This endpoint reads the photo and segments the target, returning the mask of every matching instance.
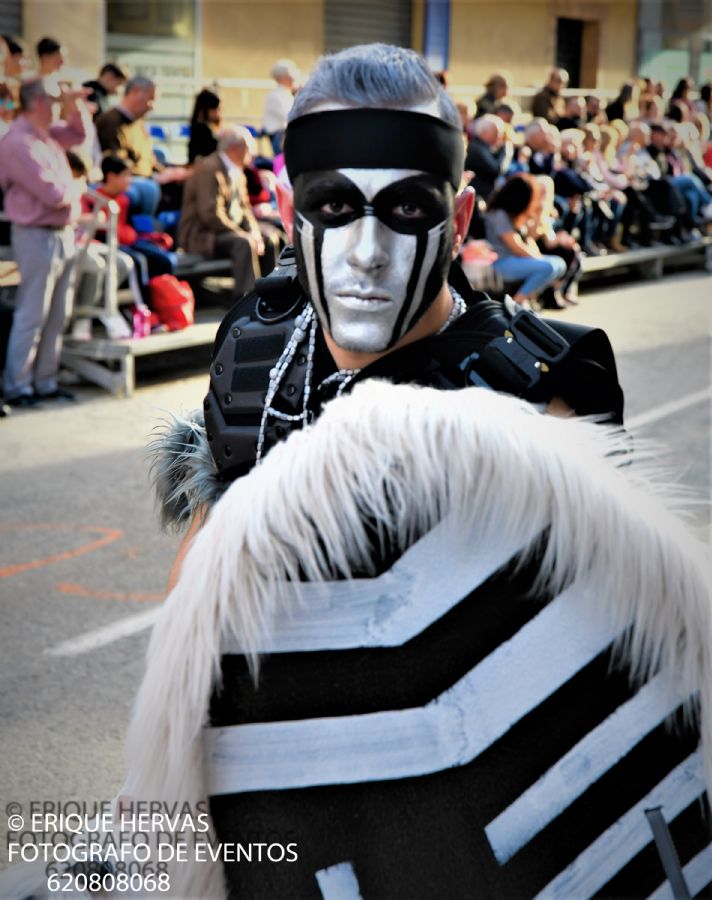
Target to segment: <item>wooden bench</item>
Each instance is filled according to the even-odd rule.
[[[659,279],[663,276],[666,264],[701,260],[708,271],[712,271],[712,234],[681,245],[665,245],[628,250],[621,253],[615,253],[597,257],[586,257],[582,264],[582,278],[590,278],[621,269],[635,269],[647,277]]]
[[[62,364],[89,381],[106,389],[116,396],[130,397],[135,389],[135,361],[137,357],[162,354],[172,351],[212,346],[222,313],[206,313],[205,319],[181,331],[156,333],[141,339],[120,339],[98,338],[87,341],[65,336],[62,353]]]

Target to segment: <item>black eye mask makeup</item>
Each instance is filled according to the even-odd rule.
[[[384,188],[369,201],[355,184],[343,174],[336,172],[309,172],[298,176],[294,185],[294,204],[299,213],[316,228],[338,228],[365,215],[374,215],[392,230],[402,234],[423,234],[450,217],[453,211],[453,193],[448,183],[442,179],[425,173],[406,178]]]

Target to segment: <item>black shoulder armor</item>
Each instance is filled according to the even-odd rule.
[[[210,389],[204,401],[204,411],[207,436],[218,471],[223,479],[232,480],[246,473],[254,464],[266,392],[270,381],[270,372],[281,355],[295,328],[294,320],[304,307],[305,299],[297,282],[293,251],[289,247],[280,255],[279,265],[269,276],[257,280],[254,290],[242,298],[228,313],[217,332],[210,371]],[[301,399],[306,360],[298,356],[292,370],[281,386],[278,399],[285,411],[296,413]],[[270,445],[286,435],[285,426],[270,422],[265,435],[266,444]]]

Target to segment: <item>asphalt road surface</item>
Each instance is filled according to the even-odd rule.
[[[207,381],[203,374],[139,388],[132,400],[117,400],[95,388],[80,388],[78,403],[19,413],[0,421],[0,685],[0,829],[6,826],[4,811],[9,802],[109,800],[121,786],[122,743],[133,698],[141,677],[151,616],[163,598],[167,573],[179,539],[160,532],[148,481],[145,447],[155,423],[167,413],[200,405]],[[639,282],[585,293],[579,307],[561,314],[570,319],[604,327],[613,341],[627,398],[627,426],[636,435],[660,443],[660,459],[691,500],[690,526],[700,538],[710,537],[710,311],[712,307],[712,275],[688,272],[656,282]],[[6,859],[6,833],[1,830],[0,867]]]

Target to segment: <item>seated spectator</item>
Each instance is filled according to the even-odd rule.
[[[11,406],[32,407],[40,400],[68,399],[72,396],[57,385],[63,332],[70,304],[75,272],[74,226],[79,216],[82,185],[74,181],[65,153],[67,149],[82,142],[88,117],[79,93],[65,93],[63,97],[67,121],[53,122],[53,105],[61,101],[56,86],[41,79],[23,81],[20,92],[21,112],[0,144],[0,184],[5,196],[5,212],[12,224],[12,247],[21,278],[7,351],[4,378],[4,396]]]
[[[470,116],[468,104],[463,102],[456,102],[456,107],[460,116],[464,135],[469,138],[470,134],[471,117]]]
[[[712,119],[712,82],[708,82],[701,86],[699,93],[699,98],[693,105],[695,112],[701,113],[706,116],[708,120]]]
[[[64,65],[66,52],[65,48],[57,41],[50,37],[44,37],[37,44],[36,49],[38,60],[37,76],[41,78],[56,78],[58,74]]]
[[[633,120],[637,117],[639,110],[638,102],[640,89],[637,81],[628,81],[622,85],[619,95],[606,108],[606,113],[609,123],[615,119],[620,119],[626,122]]]
[[[274,156],[281,152],[283,139],[287,124],[287,118],[294,101],[294,92],[301,74],[295,63],[289,59],[279,59],[273,67],[270,74],[276,83],[276,87],[266,95],[263,118],[263,130],[270,140]]]
[[[564,102],[560,92],[567,87],[569,79],[567,71],[561,68],[553,68],[550,73],[547,83],[542,90],[535,95],[532,102],[532,117],[537,118],[542,118],[554,125],[563,114]]]
[[[640,115],[643,121],[650,123],[663,121],[664,115],[664,105],[662,100],[658,96],[654,95],[645,95],[641,96],[639,107],[640,107]]]
[[[657,164],[663,177],[668,179],[683,196],[687,205],[688,225],[693,227],[699,223],[700,216],[705,221],[712,221],[712,197],[706,189],[703,183],[688,167],[672,145],[675,135],[674,129],[660,124],[653,124],[650,128],[650,142],[647,148],[648,152]]]
[[[500,73],[496,73],[491,76],[485,85],[485,92],[480,98],[476,100],[476,110],[474,118],[478,118],[486,114],[493,114],[496,108],[507,94],[508,88],[508,82],[506,76]]]
[[[168,209],[179,209],[182,183],[190,172],[184,167],[163,165],[155,155],[152,141],[145,124],[145,116],[153,109],[156,91],[155,82],[144,76],[136,76],[127,83],[122,100],[113,108],[97,117],[95,124],[102,153],[118,156],[126,160],[134,177],[131,188],[139,191],[141,211],[150,215],[154,215],[161,199],[162,188],[166,191],[165,204]]]
[[[159,275],[171,274],[173,269],[173,261],[169,253],[172,246],[172,240],[159,232],[138,233],[128,220],[130,201],[127,191],[131,183],[131,172],[125,160],[115,156],[106,156],[101,163],[103,181],[96,189],[98,193],[114,201],[119,209],[117,229],[117,237],[120,248],[133,259],[138,269],[142,295],[146,304],[150,305],[151,296],[150,279]]]
[[[127,83],[123,98],[119,104],[97,117],[96,126],[99,140],[102,151],[126,159],[132,174],[146,178],[151,178],[154,172],[163,168],[155,156],[152,142],[146,127],[144,117],[154,107],[156,87],[153,81],[145,76],[136,76]]]
[[[668,106],[667,115],[669,120],[676,123],[680,123],[689,121],[690,115],[690,108],[682,100],[676,99],[678,100],[671,100]]]
[[[577,282],[581,272],[581,257],[579,245],[570,233],[558,227],[558,214],[554,201],[555,196],[553,179],[547,176],[537,176],[537,197],[533,208],[530,231],[542,253],[561,257],[566,264],[566,270],[557,290],[549,286],[541,294],[539,299],[542,306],[549,309],[560,309],[577,304]]]
[[[471,127],[472,136],[468,145],[465,163],[465,170],[474,171],[474,177],[470,184],[475,190],[478,197],[487,200],[494,189],[496,182],[505,169],[504,165],[505,161],[502,152],[504,126],[500,118],[491,114],[487,114],[473,120]]]
[[[538,192],[536,179],[529,175],[513,175],[490,199],[485,217],[485,232],[487,240],[499,256],[492,266],[505,282],[519,282],[513,298],[516,303],[527,306],[537,298],[545,288],[556,283],[566,272],[567,266],[562,257],[542,254],[533,238],[527,231],[527,223],[531,218]]]
[[[693,105],[690,97],[690,93],[694,86],[693,79],[686,77],[682,77],[678,82],[670,98],[669,108],[667,113],[668,117],[676,121],[683,121],[683,119],[678,119],[671,113],[674,106],[686,110],[688,113],[692,111]]]
[[[508,126],[512,126],[514,121],[515,117],[521,115],[521,109],[515,101],[508,99],[506,103],[499,103],[494,110],[493,115],[498,116]]]
[[[631,123],[626,140],[620,145],[619,158],[629,184],[626,193],[628,197],[628,212],[624,222],[623,242],[631,246],[630,231],[633,225],[637,225],[640,242],[647,244],[651,242],[653,226],[665,228],[671,236],[682,237],[680,217],[685,215],[685,203],[683,198],[671,183],[662,177],[661,169],[646,149],[651,139],[651,128],[645,122]]]
[[[91,80],[83,83],[83,87],[87,88],[90,92],[87,97],[87,101],[95,106],[94,119],[110,109],[109,97],[117,95],[120,88],[127,83],[128,77],[124,69],[115,63],[107,62],[101,69],[96,80]]]
[[[178,234],[179,244],[185,251],[201,254],[210,258],[229,258],[232,264],[236,295],[240,296],[251,289],[260,270],[258,259],[262,256],[264,271],[271,271],[275,263],[276,247],[269,235],[266,243],[259,225],[252,212],[249,200],[244,169],[250,162],[255,149],[254,139],[245,127],[232,127],[221,132],[218,139],[218,151],[197,163],[186,184]]]
[[[570,96],[565,99],[563,115],[557,120],[556,125],[561,132],[565,129],[580,128],[584,122],[586,111],[586,104],[582,97],[574,95]]]
[[[599,218],[599,231],[593,240],[600,240],[607,249],[620,252],[626,249],[621,240],[620,224],[624,214],[627,201],[625,191],[628,181],[622,173],[611,169],[600,150],[600,129],[595,125],[587,125],[582,129],[583,139],[581,145],[580,165],[582,172],[592,183],[603,216]],[[606,212],[603,203],[610,209],[610,215]]]
[[[221,102],[219,96],[213,91],[207,88],[200,91],[196,96],[190,124],[190,135],[188,147],[188,163],[192,164],[198,159],[209,156],[217,150],[217,135],[221,120]]]
[[[602,110],[601,97],[595,94],[585,96],[586,111],[585,109],[584,122],[599,125],[603,124],[608,120],[603,109]]]
[[[525,144],[531,152],[529,167],[532,174],[542,174],[551,175],[555,167],[555,156],[558,145],[558,130],[549,124],[545,118],[539,117],[531,119],[524,132]]]
[[[91,228],[96,232],[95,223],[96,212],[91,211],[91,203],[86,196],[83,200],[84,214],[80,217],[75,234],[76,243],[79,250],[77,280],[74,302],[75,308],[102,307],[104,294],[107,265],[107,245],[97,240],[88,238],[87,231]],[[126,252],[116,249],[117,288],[128,280],[136,303],[143,306],[143,300],[138,283],[133,259]],[[87,169],[81,157],[72,151],[67,151],[66,156],[75,181],[80,182],[82,189],[87,189]],[[128,337],[131,333],[125,320],[120,316],[111,321],[104,315],[102,321],[111,337]],[[79,318],[74,320],[72,332],[73,336],[80,336],[87,339],[91,337],[91,321]]]

